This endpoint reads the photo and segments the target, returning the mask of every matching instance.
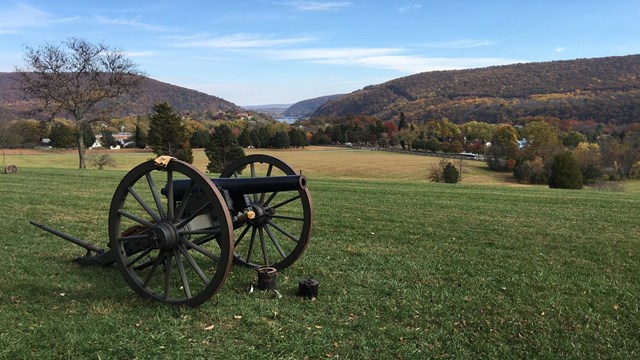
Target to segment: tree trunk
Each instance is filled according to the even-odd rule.
[[[84,128],[85,124],[78,122],[78,145],[79,165],[79,169],[86,169],[85,154],[84,137]]]

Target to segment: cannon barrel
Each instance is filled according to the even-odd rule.
[[[211,178],[210,181],[220,189],[228,191],[231,197],[260,193],[289,191],[302,190],[306,189],[306,178],[302,175],[289,175],[285,176],[281,176],[241,178]],[[174,194],[174,198],[178,200],[182,198],[191,180],[185,179],[173,180]],[[166,191],[165,187],[162,191],[163,195]]]

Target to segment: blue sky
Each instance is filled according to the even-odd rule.
[[[636,54],[640,53],[640,0],[511,0],[374,1],[370,0],[335,1],[243,0],[225,1],[139,1],[105,0],[98,1],[46,0],[0,1],[0,72],[12,71],[23,64],[24,45],[37,47],[46,43],[59,43],[71,37],[79,37],[123,50],[149,77],[221,97],[238,105],[287,104],[320,96],[350,92],[366,86],[425,71],[471,68],[517,63]]]

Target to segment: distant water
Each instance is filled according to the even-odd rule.
[[[298,120],[300,118],[296,117],[281,117],[283,118],[278,118],[276,119],[277,121],[286,123],[291,124]]]

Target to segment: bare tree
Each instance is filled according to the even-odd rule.
[[[123,52],[109,47],[103,44],[93,44],[83,39],[71,38],[61,44],[47,44],[39,48],[25,47],[25,61],[27,66],[23,69],[16,69],[19,75],[20,86],[24,92],[39,102],[39,109],[51,119],[58,115],[68,116],[76,122],[78,133],[77,144],[80,170],[86,168],[83,134],[85,129],[91,122],[107,118],[118,106],[117,98],[136,90],[143,74],[137,69],[137,65],[128,59]]]

